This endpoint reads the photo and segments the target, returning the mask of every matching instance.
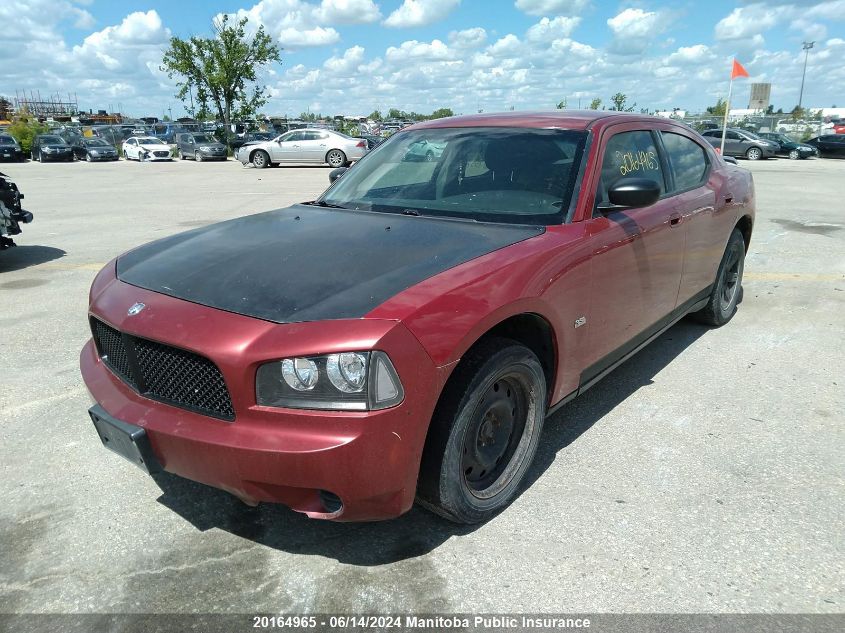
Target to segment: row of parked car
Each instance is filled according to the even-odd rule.
[[[742,157],[752,160],[764,159],[779,156],[795,159],[804,159],[812,157],[845,157],[845,134],[834,134],[818,136],[803,142],[794,141],[785,134],[778,132],[767,132],[755,133],[745,130],[728,128],[724,135],[724,155]],[[710,129],[701,133],[714,147],[722,147],[722,129]]]
[[[127,160],[150,161],[170,160],[174,157],[198,161],[227,160],[229,148],[208,132],[183,132],[175,135],[173,145],[157,137],[145,135],[131,136],[122,142],[119,149],[101,137],[85,137],[80,135],[40,134],[33,141],[29,157],[38,162],[84,160],[89,162],[118,160],[121,154]],[[287,163],[318,163],[340,168],[360,158],[384,139],[380,137],[351,137],[333,130],[305,128],[292,130],[282,134],[267,132],[253,132],[244,135],[234,148],[234,157],[245,165],[249,164],[261,168]],[[796,159],[815,157],[845,157],[845,134],[834,134],[815,137],[799,143],[782,133],[774,132],[755,133],[739,129],[727,129],[724,135],[724,155],[757,160],[780,156]],[[23,161],[26,157],[18,142],[9,134],[0,133],[0,160]],[[722,130],[711,129],[701,133],[717,149],[722,146]],[[435,160],[443,149],[434,146],[419,149],[419,160]]]

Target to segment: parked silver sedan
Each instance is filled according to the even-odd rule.
[[[340,133],[323,129],[305,129],[292,130],[268,141],[256,141],[246,143],[237,150],[236,158],[245,165],[252,163],[257,169],[281,163],[322,163],[336,168],[344,166],[363,157],[367,150],[367,145],[364,139],[350,137]]]

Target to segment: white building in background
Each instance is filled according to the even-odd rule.
[[[661,117],[666,118],[682,119],[686,118],[687,110],[675,109],[670,111],[656,111],[654,114]]]

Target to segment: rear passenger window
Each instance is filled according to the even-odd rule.
[[[650,131],[633,131],[617,133],[609,140],[605,148],[600,185],[597,202],[607,201],[607,191],[618,180],[625,177],[649,178],[657,182],[661,189],[661,194],[665,192],[665,182],[661,167],[660,159]]]
[[[705,150],[693,140],[679,134],[667,132],[661,132],[663,144],[673,172],[676,191],[682,191],[697,187],[703,183],[707,175],[708,161]]]

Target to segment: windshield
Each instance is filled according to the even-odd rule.
[[[138,144],[145,145],[162,145],[163,143],[161,140],[153,137],[139,137],[137,140]]]
[[[84,142],[86,146],[93,147],[107,147],[110,145],[105,140],[99,139],[86,139]]]
[[[14,138],[10,136],[6,135],[0,135],[0,145],[16,145],[16,142]]]
[[[216,143],[217,141],[209,135],[194,135],[194,139],[196,143]]]
[[[545,225],[560,223],[568,209],[582,156],[586,133],[581,131],[516,128],[441,128],[401,132],[381,144],[322,197],[321,202],[346,208],[416,215],[448,216],[483,221]]]
[[[41,142],[47,144],[52,144],[63,145],[67,143],[61,137],[57,136],[50,135],[46,135],[41,137]]]

